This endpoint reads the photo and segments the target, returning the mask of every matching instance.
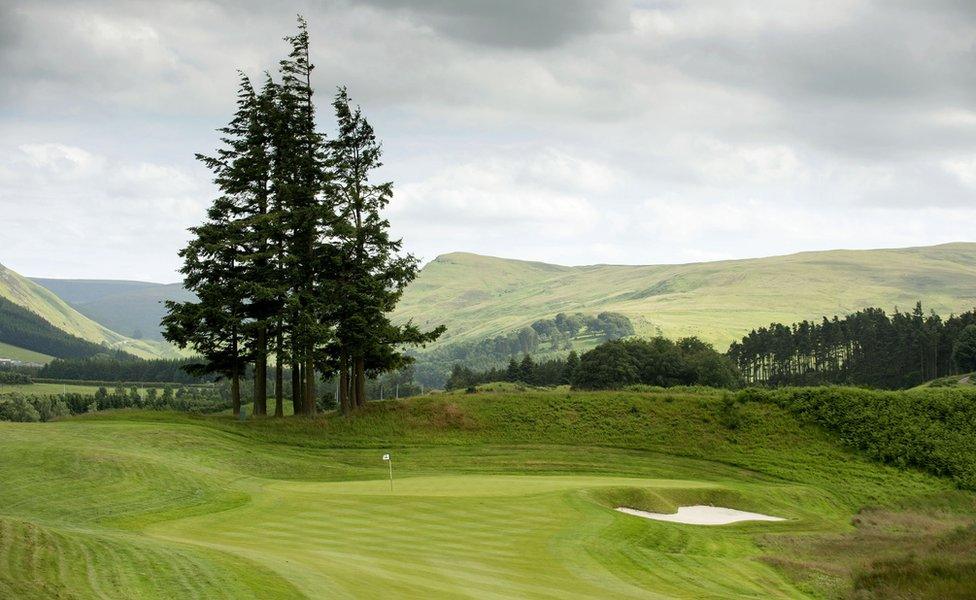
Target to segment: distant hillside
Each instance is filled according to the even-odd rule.
[[[91,342],[69,334],[61,330],[31,311],[4,298],[0,298],[0,341],[19,348],[58,358],[88,358],[107,351],[105,346]]]
[[[98,345],[103,345],[139,356],[145,357],[176,356],[175,351],[165,344],[156,342],[132,340],[90,319],[70,306],[53,292],[5,267],[0,264],[0,296],[38,316],[58,329],[68,334]]]
[[[166,284],[132,281],[94,280],[71,280],[32,278],[32,280],[55,293],[82,314],[112,330],[136,339],[163,340],[159,324],[165,313],[164,301],[168,300],[185,301],[194,297],[179,284]]]
[[[435,347],[480,340],[524,327],[541,318],[550,318],[560,312],[594,314],[609,310],[629,317],[639,335],[699,336],[722,350],[753,328],[775,321],[789,323],[799,320],[846,314],[868,306],[911,311],[916,301],[944,316],[976,307],[976,243],[956,243],[937,246],[900,249],[809,252],[767,258],[673,265],[633,266],[605,265],[570,267],[460,253],[442,255],[425,266],[417,280],[407,289],[396,313],[399,320],[410,318],[422,325],[446,324],[448,331]]]
[[[698,336],[722,350],[754,328],[775,321],[787,323],[849,313],[870,306],[911,311],[916,301],[940,314],[958,313],[976,307],[976,243],[956,243],[929,247],[877,250],[838,250],[753,259],[672,265],[631,266],[605,265],[570,267],[462,253],[445,254],[428,263],[405,293],[395,315],[398,320],[412,319],[422,326],[447,325],[447,334],[429,349],[474,343],[509,334],[560,313],[594,316],[607,311],[628,317],[638,335]],[[77,309],[52,300],[46,310],[57,318],[57,309],[69,311],[89,324],[129,334],[141,332],[147,339],[140,342],[159,352],[158,320],[163,314],[161,300],[190,297],[178,284],[167,285],[141,282],[43,279],[46,289],[30,282],[45,305],[54,290]],[[572,342],[574,347],[584,349],[597,338]]]

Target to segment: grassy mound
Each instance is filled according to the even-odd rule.
[[[376,404],[349,418],[234,420],[230,417],[120,411],[48,423],[0,423],[0,598],[69,598],[514,597],[536,598],[771,597],[839,596],[891,597],[891,589],[921,589],[946,572],[939,597],[957,597],[974,582],[966,570],[975,536],[976,496],[925,472],[882,464],[845,448],[832,436],[773,403],[749,402],[732,423],[722,393],[699,390],[604,393],[509,391],[447,394]],[[788,521],[705,528],[644,520],[612,511],[615,503],[667,512],[684,504],[710,503],[786,517]],[[392,492],[382,453],[393,453],[395,478]]]

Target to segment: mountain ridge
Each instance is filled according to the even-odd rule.
[[[562,312],[595,315],[603,311],[620,313],[631,319],[638,335],[697,336],[721,349],[759,326],[848,314],[872,305],[888,310],[911,310],[919,300],[927,310],[946,316],[976,307],[976,242],[953,242],[938,245],[897,248],[809,251],[767,257],[653,265],[599,264],[573,266],[460,252],[443,253],[424,265],[415,281],[408,286],[393,316],[399,323],[410,319],[424,328],[447,324],[447,333],[428,349],[477,341],[509,333]],[[75,301],[67,307],[115,332],[134,333],[138,323],[148,337],[159,339],[157,326],[164,299],[190,296],[180,285],[125,280],[37,279]]]
[[[956,242],[932,246],[862,250],[809,251],[769,257],[658,265],[598,265],[566,266],[456,252],[439,256],[425,265],[416,282],[407,288],[396,315],[426,325],[445,320],[449,331],[437,345],[481,339],[523,327],[539,318],[550,318],[558,312],[618,312],[631,318],[640,335],[698,336],[722,348],[751,330],[774,321],[785,323],[847,314],[872,305],[888,310],[909,310],[918,302],[944,316],[976,307],[976,243]]]

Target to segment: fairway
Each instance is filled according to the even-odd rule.
[[[833,596],[847,584],[839,571],[854,568],[860,559],[851,549],[835,555],[824,571],[796,571],[810,549],[803,540],[846,542],[856,532],[851,519],[863,506],[913,507],[921,499],[942,497],[942,512],[954,523],[972,522],[973,495],[957,492],[943,479],[869,463],[768,406],[751,406],[741,434],[730,434],[709,418],[715,400],[706,394],[574,394],[538,392],[519,396],[500,394],[449,395],[375,404],[353,418],[236,421],[227,416],[193,417],[171,413],[113,412],[49,423],[0,423],[0,597],[27,598],[787,598]],[[712,505],[784,517],[784,521],[705,526],[653,521],[615,511],[618,506],[672,514],[679,506]],[[395,480],[392,491],[382,454],[393,455]]]

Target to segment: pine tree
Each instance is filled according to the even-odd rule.
[[[280,195],[281,219],[279,225],[284,231],[283,271],[287,274],[289,293],[286,301],[293,373],[293,397],[297,414],[314,415],[316,370],[324,364],[319,354],[331,334],[329,302],[336,298],[328,284],[329,246],[322,241],[332,236],[328,228],[336,221],[329,201],[332,175],[327,163],[323,136],[316,129],[311,74],[314,68],[309,56],[309,38],[305,19],[298,17],[298,34],[284,38],[293,47],[288,57],[279,63],[281,82],[277,89],[278,129],[275,136],[276,143],[275,194]]]
[[[519,364],[513,355],[513,357],[511,357],[506,370],[506,380],[513,383],[519,381],[521,374]]]
[[[365,404],[367,370],[374,374],[400,368],[411,360],[397,349],[408,344],[422,344],[436,339],[443,331],[443,327],[424,333],[412,324],[393,326],[388,316],[401,296],[406,285],[416,277],[418,263],[412,255],[400,255],[401,241],[389,237],[389,222],[381,215],[392,196],[392,183],[373,184],[370,179],[370,173],[381,166],[381,148],[371,127],[358,108],[352,109],[346,89],[340,88],[333,101],[338,127],[337,137],[329,143],[330,157],[336,176],[334,191],[339,218],[331,227],[339,242],[338,252],[331,256],[340,275],[334,280],[334,292],[343,299],[343,305],[336,306],[338,367],[340,382],[340,406],[344,412]]]
[[[575,350],[571,350],[566,359],[561,378],[561,384],[570,384],[573,380],[575,372],[579,365],[579,357]]]
[[[232,378],[232,402],[235,415],[241,413],[240,380],[246,368],[247,359],[246,346],[242,337],[244,308],[242,300],[244,287],[240,259],[240,229],[228,218],[230,201],[224,196],[216,201],[208,212],[208,222],[190,230],[195,236],[180,254],[184,260],[184,286],[196,295],[197,301],[178,302],[166,301],[168,313],[162,320],[164,338],[182,348],[191,347],[202,357],[203,362],[188,364],[184,369],[195,375],[215,373]]]
[[[535,364],[530,354],[524,354],[521,362],[519,366],[519,375],[520,381],[527,383],[534,383]]]

